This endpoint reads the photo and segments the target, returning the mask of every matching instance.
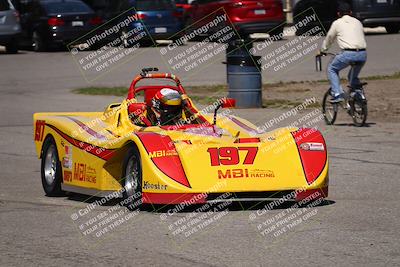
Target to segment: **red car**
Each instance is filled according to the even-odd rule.
[[[256,33],[267,33],[278,34],[282,32],[283,30],[285,19],[281,0],[218,0],[214,1],[210,0],[196,0],[191,3],[191,8],[187,8],[184,17],[187,26],[195,23],[196,27],[206,23],[214,18],[216,14],[223,12],[222,9],[226,12],[234,26],[242,38],[246,38],[249,34]],[[198,26],[197,22],[200,21]]]

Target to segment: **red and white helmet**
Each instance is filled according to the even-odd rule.
[[[176,121],[180,119],[182,115],[182,98],[180,94],[175,90],[168,88],[164,88],[157,92],[154,96],[151,104],[151,108],[155,115],[157,120],[157,124],[161,125],[165,125],[172,124]]]

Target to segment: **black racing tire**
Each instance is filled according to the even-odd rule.
[[[388,34],[394,34],[398,33],[400,29],[400,25],[389,25],[385,26],[385,28]]]
[[[338,104],[334,104],[330,103],[329,99],[331,95],[331,89],[328,89],[323,98],[322,107],[322,112],[324,116],[325,121],[327,125],[333,125],[336,119],[338,110]]]
[[[34,31],[32,35],[33,50],[36,52],[45,52],[47,49],[47,44],[43,37],[38,31]]]
[[[131,145],[133,146],[129,147],[125,157],[123,163],[122,177],[120,181],[123,188],[123,199],[122,203],[130,210],[134,210],[139,209],[142,205],[142,165],[141,160],[140,153],[138,149],[135,145]]]
[[[364,126],[367,119],[368,112],[367,103],[364,101],[355,99],[351,104],[350,102],[350,115],[352,116],[353,120],[355,126],[360,127]]]
[[[42,185],[47,197],[48,196],[60,196],[64,193],[61,189],[62,177],[62,169],[58,154],[57,147],[53,137],[51,136],[47,136],[43,144],[41,156],[41,175]]]
[[[18,52],[18,46],[17,42],[12,41],[14,42],[10,43],[9,43],[5,45],[6,51],[6,53],[11,54],[17,54]]]

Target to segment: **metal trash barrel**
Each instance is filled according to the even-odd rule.
[[[229,92],[228,97],[236,99],[236,107],[241,108],[258,108],[262,107],[262,77],[260,71],[261,66],[258,62],[261,57],[259,56],[252,56],[244,46],[238,47],[240,46],[233,47],[230,45],[227,49],[226,61],[227,67],[227,74],[228,88]]]

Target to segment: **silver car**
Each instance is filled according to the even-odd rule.
[[[18,39],[21,32],[21,28],[19,22],[19,13],[14,7],[10,0],[0,0],[0,45],[6,46],[6,53],[18,53]]]

